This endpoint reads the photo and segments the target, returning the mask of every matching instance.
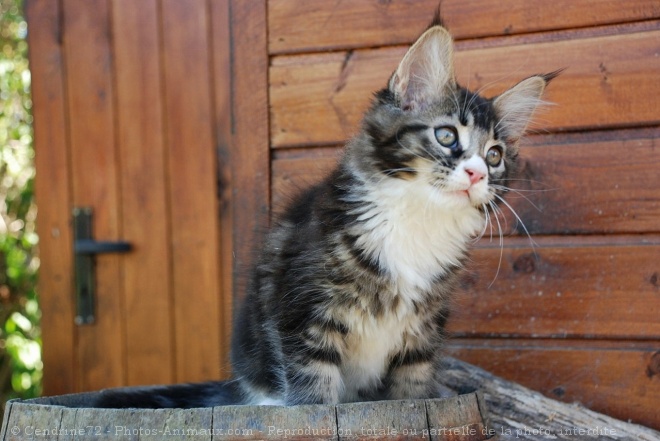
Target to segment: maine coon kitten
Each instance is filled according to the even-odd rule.
[[[249,289],[235,319],[231,357],[235,381],[174,386],[128,393],[105,391],[98,406],[119,407],[191,407],[233,403],[270,404],[337,403],[364,400],[436,397],[442,372],[439,368],[449,301],[467,257],[469,244],[486,228],[487,219],[516,165],[518,144],[547,84],[556,74],[531,76],[494,99],[486,99],[459,86],[454,77],[452,38],[437,18],[409,50],[383,90],[379,91],[363,119],[359,133],[347,145],[343,157],[332,174],[299,197],[271,228]]]

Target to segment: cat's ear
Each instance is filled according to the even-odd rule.
[[[514,140],[520,139],[524,133],[535,111],[538,107],[549,104],[541,99],[541,97],[548,83],[562,71],[558,71],[550,74],[533,76],[522,81],[493,100],[493,104],[497,115],[499,119],[498,127],[507,138]]]
[[[434,100],[443,95],[448,88],[455,86],[453,63],[453,43],[452,38],[445,28],[436,25],[427,30],[408,51],[389,81],[389,89],[394,93],[401,108],[405,110],[419,109],[424,107]]]

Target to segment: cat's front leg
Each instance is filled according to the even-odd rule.
[[[310,338],[309,332],[302,335],[288,337],[283,344],[283,350],[285,361],[285,378],[286,382],[285,393],[285,401],[286,405],[311,404],[334,404],[339,403],[343,391],[344,385],[340,369],[342,353],[340,348],[325,339]]]
[[[312,404],[335,404],[339,403],[343,384],[340,371],[338,366],[331,363],[314,361],[303,365],[295,364],[290,367],[287,373],[287,386],[285,394],[285,401],[286,405]]]
[[[423,399],[436,397],[439,389],[438,384],[438,354],[439,348],[427,347],[429,348],[408,349],[397,354],[391,361],[387,380],[387,397],[394,400],[405,399]]]

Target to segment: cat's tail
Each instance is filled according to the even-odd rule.
[[[166,386],[134,387],[101,390],[92,407],[103,408],[194,408],[241,404],[242,399],[237,380],[228,381],[170,385]]]

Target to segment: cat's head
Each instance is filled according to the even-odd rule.
[[[519,140],[524,133],[535,110],[542,102],[541,97],[546,86],[556,73],[529,77],[498,96],[489,100],[456,84],[454,72],[453,41],[446,28],[434,23],[411,47],[392,76],[387,87],[378,93],[374,104],[364,117],[361,146],[369,146],[361,164],[375,175],[381,174],[381,179],[403,180],[416,183],[416,188],[428,188],[429,194],[441,204],[451,207],[470,206],[483,210],[503,191],[516,166]]]

